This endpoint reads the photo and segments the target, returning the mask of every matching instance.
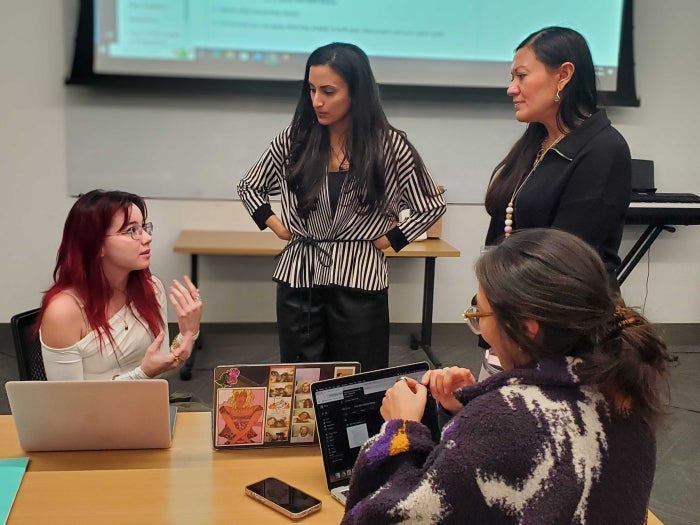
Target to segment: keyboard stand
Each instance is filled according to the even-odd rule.
[[[677,229],[667,225],[649,225],[624,258],[617,270],[617,281],[620,286],[623,283],[636,265],[647,252],[660,233],[665,230],[673,234]]]

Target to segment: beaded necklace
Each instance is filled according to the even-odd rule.
[[[513,230],[514,220],[514,212],[515,200],[521,190],[540,164],[547,152],[556,146],[567,134],[563,133],[547,148],[544,147],[545,140],[535,158],[532,168],[527,174],[516,186],[505,211],[506,212],[504,224],[504,235],[506,238],[510,236]]]

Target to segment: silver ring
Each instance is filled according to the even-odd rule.
[[[194,297],[194,300],[197,301],[201,301],[202,299],[200,294],[196,294]]]

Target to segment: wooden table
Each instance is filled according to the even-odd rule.
[[[210,412],[185,412],[178,414],[172,448],[167,450],[98,451],[25,453],[19,446],[12,416],[0,415],[0,458],[30,456],[30,461],[9,517],[8,525],[48,523],[55,524],[123,524],[127,523],[168,524],[215,524],[242,523],[289,524],[291,520],[243,494],[246,485],[269,476],[275,476],[322,500],[321,511],[304,519],[305,524],[340,523],[344,508],[330,496],[325,481],[321,456],[317,446],[289,448],[214,451],[212,447]]]
[[[68,452],[23,452],[19,445],[12,415],[0,415],[0,457],[6,458],[30,456],[30,461],[9,516],[8,525],[30,525],[48,523],[57,525],[146,523],[150,525],[167,524],[288,524],[292,522],[285,517],[244,495],[246,485],[269,476],[278,477],[322,500],[322,511],[303,519],[304,524],[338,524],[342,517],[344,508],[331,497],[327,489],[320,452],[317,446],[289,448],[214,451],[212,447],[210,412],[185,412],[178,414],[172,448],[164,450],[96,451]],[[664,525],[649,511],[648,525]]]
[[[183,230],[179,235],[173,247],[174,252],[191,254],[191,277],[194,283],[198,283],[198,259],[199,255],[250,256],[275,256],[285,247],[286,242],[276,237],[274,233],[268,231],[260,232],[211,231],[207,230]],[[433,305],[435,270],[435,262],[437,257],[460,257],[460,251],[441,239],[428,239],[411,243],[398,252],[391,249],[385,250],[386,257],[425,258],[422,317],[420,338],[412,334],[410,345],[412,349],[422,348],[435,367],[443,366],[431,350]],[[191,357],[181,369],[180,375],[183,380],[190,379],[196,353],[194,351]]]

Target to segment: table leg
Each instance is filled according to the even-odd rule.
[[[415,349],[421,348],[435,367],[441,367],[442,365],[439,359],[434,354],[431,349],[432,329],[433,302],[434,292],[435,265],[436,257],[425,257],[425,264],[423,302],[421,328],[421,337],[419,340],[415,335],[411,334],[410,349]]]
[[[190,277],[194,285],[197,286],[198,284],[198,255],[193,253],[192,255],[191,253],[191,272]]]
[[[194,365],[197,352],[202,349],[203,335],[200,329],[200,334],[197,340],[193,346],[192,352],[189,358],[185,362],[180,371],[180,379],[184,381],[190,380],[192,376],[192,369]],[[191,256],[191,266],[190,277],[194,285],[198,286],[198,255],[193,253]]]

